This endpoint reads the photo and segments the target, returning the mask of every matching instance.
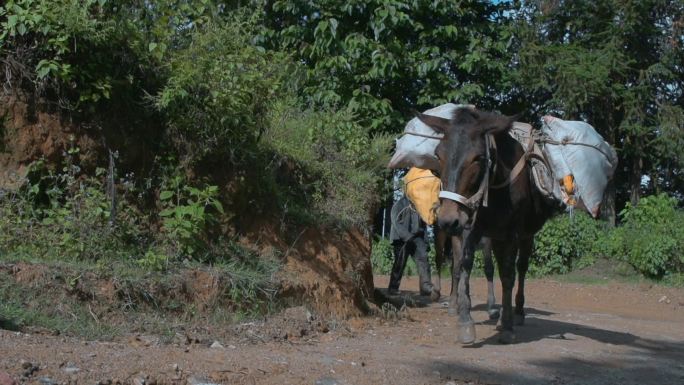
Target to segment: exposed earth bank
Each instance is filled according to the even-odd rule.
[[[586,285],[549,280],[530,280],[527,289],[528,317],[526,325],[516,329],[517,344],[506,346],[497,344],[495,326],[488,319],[484,307],[485,281],[476,278],[473,287],[478,338],[474,346],[462,347],[455,342],[455,320],[440,303],[396,311],[386,307],[376,310],[376,316],[324,323],[302,308],[291,309],[265,322],[246,323],[238,326],[233,337],[223,334],[220,339],[199,341],[186,337],[165,345],[152,336],[132,336],[112,342],[84,341],[68,337],[2,330],[0,334],[0,373],[4,372],[20,383],[139,384],[189,384],[212,383],[263,384],[569,384],[683,384],[684,377],[684,289],[638,284],[611,283]],[[420,299],[415,296],[416,279],[404,279],[402,288],[407,301],[420,304]],[[376,287],[386,287],[387,277],[375,277]]]

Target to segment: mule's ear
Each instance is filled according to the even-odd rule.
[[[482,123],[483,131],[486,134],[490,134],[495,135],[502,132],[508,131],[512,126],[513,122],[517,120],[522,114],[517,114],[513,116],[509,116],[496,114],[491,114],[486,117]]]
[[[449,126],[450,120],[442,118],[424,114],[420,113],[416,113],[416,117],[425,124],[434,129],[436,132],[444,134],[447,132]]]

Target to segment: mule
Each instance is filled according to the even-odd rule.
[[[451,119],[445,119],[418,113],[419,119],[444,136],[435,150],[440,163],[442,188],[436,221],[452,244],[454,263],[452,280],[456,285],[456,293],[451,302],[458,315],[458,340],[464,344],[473,343],[476,337],[474,323],[471,315],[471,305],[469,285],[475,246],[482,236],[490,237],[502,285],[502,300],[499,341],[503,343],[513,343],[515,338],[513,326],[524,324],[524,285],[530,257],[533,251],[533,237],[555,210],[554,206],[543,198],[534,185],[523,147],[507,133],[516,118],[467,108],[456,109]],[[518,275],[518,287],[513,310],[512,295],[517,269]]]

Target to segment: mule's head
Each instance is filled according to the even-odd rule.
[[[472,224],[473,215],[480,202],[475,202],[471,199],[476,195],[482,184],[489,164],[486,135],[495,134],[509,130],[514,119],[503,115],[479,111],[471,108],[458,108],[454,113],[451,120],[422,114],[417,114],[420,120],[444,136],[436,150],[436,155],[439,160],[442,186],[440,196],[440,205],[437,217],[438,225],[453,235]]]

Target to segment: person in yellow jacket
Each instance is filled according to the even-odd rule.
[[[391,215],[390,240],[394,250],[394,260],[387,294],[394,295],[398,294],[401,279],[409,256],[413,256],[416,264],[419,276],[420,294],[426,296],[431,295],[433,290],[429,263],[427,258],[428,250],[427,228],[426,224],[412,206],[410,201],[405,195],[392,206]]]

